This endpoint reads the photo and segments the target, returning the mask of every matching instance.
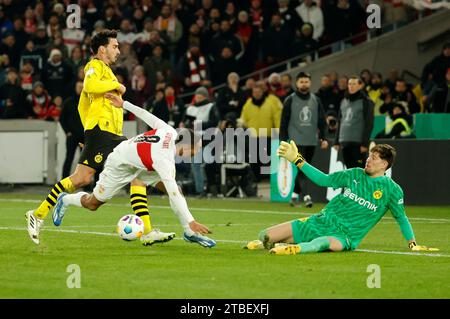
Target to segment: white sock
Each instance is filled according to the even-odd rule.
[[[86,192],[80,192],[73,194],[69,194],[63,197],[63,203],[66,205],[72,205],[80,207],[83,207],[81,203],[81,197],[89,194]]]
[[[184,232],[189,236],[191,236],[195,234],[194,230],[193,232],[192,229],[188,226],[190,225],[186,225],[182,228],[184,228]]]
[[[297,199],[299,196],[297,193],[293,192],[291,198],[293,199]]]

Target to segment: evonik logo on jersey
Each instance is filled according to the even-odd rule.
[[[377,208],[377,206],[365,199],[352,192],[351,191],[349,188],[346,188],[343,195],[351,199],[356,202],[360,205],[368,208],[368,209],[373,211],[376,212]]]

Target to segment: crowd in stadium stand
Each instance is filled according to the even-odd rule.
[[[200,85],[209,88],[227,82],[228,73],[235,72],[241,76],[253,71],[318,48],[323,45],[357,34],[365,29],[365,7],[368,3],[355,0],[326,1],[316,2],[312,0],[252,0],[236,1],[184,0],[98,1],[92,0],[80,1],[81,9],[80,28],[68,28],[66,7],[70,2],[59,3],[55,1],[15,1],[5,0],[0,7],[0,29],[2,42],[0,48],[0,118],[24,118],[57,119],[63,100],[74,95],[76,82],[83,79],[83,66],[90,57],[90,41],[93,35],[105,28],[119,30],[118,38],[122,55],[114,66],[115,72],[128,89],[125,97],[137,104],[150,107],[165,98],[171,103],[171,91],[176,94],[193,93]],[[416,13],[400,2],[380,1],[384,9],[384,21],[388,23],[403,23]],[[433,100],[440,104],[440,98],[435,99],[436,91],[432,75],[435,68],[442,68],[445,63],[431,63],[424,74],[422,81],[427,93],[433,92]],[[406,94],[411,113],[418,111],[418,104],[408,90]],[[377,104],[381,104],[380,96],[389,95],[372,92]],[[393,84],[389,88],[394,95],[398,95]],[[279,94],[285,89],[275,88],[269,84]],[[427,110],[432,110],[431,103],[426,103]]]
[[[280,110],[286,97],[295,92],[295,83],[289,74],[273,72],[266,80],[239,79],[244,75],[301,54],[310,52],[322,46],[357,35],[366,28],[365,23],[368,1],[348,0],[319,1],[307,0],[251,0],[229,1],[199,0],[140,0],[79,1],[81,8],[80,28],[68,28],[66,7],[71,1],[18,1],[4,0],[0,6],[0,119],[39,119],[60,122],[68,137],[68,147],[73,153],[82,137],[81,122],[75,121],[77,104],[84,76],[83,66],[90,58],[90,40],[96,33],[105,29],[117,29],[121,55],[113,67],[118,80],[128,88],[123,98],[146,108],[165,121],[176,127],[188,125],[187,115],[189,107],[201,106],[208,102],[215,102],[208,122],[222,130],[229,125],[262,128],[279,128],[280,118],[265,118],[267,114],[255,112],[267,104],[267,109]],[[446,44],[441,53],[424,67],[420,85],[413,86],[401,78],[398,69],[384,75],[370,70],[362,70],[360,76],[364,83],[363,92],[375,103],[375,115],[402,116],[411,124],[411,114],[419,112],[450,112],[448,88],[450,81],[450,44]],[[335,132],[341,100],[346,96],[348,75],[338,74],[330,70],[319,79],[311,79],[321,84],[317,94],[326,112],[328,134]],[[404,23],[417,13],[406,6],[400,1],[381,0],[384,23]],[[359,43],[361,39],[356,38],[346,42],[346,46]],[[69,173],[71,160],[66,162],[64,175]],[[225,83],[223,88],[213,91],[212,87]],[[133,114],[125,114],[127,120],[134,120]],[[179,97],[191,93],[188,101]]]

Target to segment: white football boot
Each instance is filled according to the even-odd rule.
[[[27,227],[28,233],[31,239],[34,243],[39,245],[40,242],[39,237],[40,229],[42,226],[44,222],[44,220],[38,218],[33,215],[34,210],[31,210],[26,213],[27,225]]]
[[[148,246],[152,245],[156,243],[160,243],[167,242],[171,240],[175,237],[175,233],[171,232],[172,233],[165,233],[155,228],[150,231],[150,232],[146,234],[141,236],[140,240],[144,246]]]

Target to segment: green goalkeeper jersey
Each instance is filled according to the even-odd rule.
[[[329,223],[335,225],[345,233],[351,241],[351,245],[354,250],[364,237],[378,222],[389,209],[393,216],[400,226],[402,233],[406,240],[412,240],[414,236],[411,225],[405,213],[403,198],[403,192],[400,186],[394,182],[391,178],[384,176],[373,178],[366,174],[364,170],[360,168],[354,168],[341,171],[326,175],[307,163],[301,168],[305,175],[318,185],[332,187],[335,189],[342,187],[343,191],[329,202],[319,214]]]

